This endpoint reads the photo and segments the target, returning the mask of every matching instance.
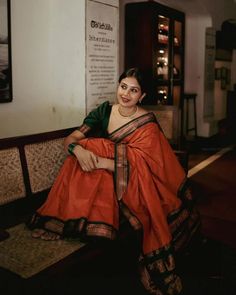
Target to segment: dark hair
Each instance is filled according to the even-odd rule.
[[[120,76],[118,82],[119,80],[119,83],[124,79],[128,77],[132,77],[136,78],[136,79],[138,82],[141,88],[141,92],[143,93],[147,91],[145,91],[145,86],[144,79],[142,73],[140,69],[136,67],[132,68],[131,68],[124,71]]]

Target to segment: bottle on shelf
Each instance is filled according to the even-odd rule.
[[[157,104],[161,104],[163,105],[167,104],[167,91],[164,89],[158,89],[157,96]]]
[[[180,40],[176,37],[178,36],[174,36],[174,46],[179,47],[180,46],[179,41]]]
[[[168,53],[164,50],[160,49],[162,50],[159,50],[159,55],[157,57],[157,77],[158,79],[162,79],[167,80],[168,78],[168,56],[167,58]]]
[[[174,79],[180,79],[180,73],[176,66],[174,64],[173,69],[173,73]]]
[[[158,42],[164,44],[168,44],[169,36],[169,29],[168,25],[161,23],[159,23],[158,28]]]

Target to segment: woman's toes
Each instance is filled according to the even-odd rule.
[[[40,238],[45,232],[45,230],[41,229],[35,229],[32,231],[32,235],[30,235],[34,238]]]
[[[60,239],[60,236],[57,234],[52,232],[48,232],[46,231],[41,235],[41,239],[48,241],[52,241]]]

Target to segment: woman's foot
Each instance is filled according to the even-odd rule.
[[[43,240],[50,241],[52,241],[60,239],[60,235],[57,234],[52,232],[45,231],[41,236],[40,238]]]
[[[35,229],[32,231],[32,235],[30,235],[34,238],[41,238],[41,237],[45,232],[45,230],[41,229],[36,229],[38,228]]]
[[[41,238],[42,240],[51,241],[57,240],[60,239],[60,235],[57,234],[52,232],[47,231],[43,229],[34,229],[32,233],[32,237],[35,238]]]

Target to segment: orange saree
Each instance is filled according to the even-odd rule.
[[[190,193],[185,184],[186,176],[173,151],[156,121],[152,113],[148,113],[123,126],[105,138],[87,138],[80,141],[80,145],[100,156],[115,159],[115,170],[114,174],[103,169],[99,169],[92,172],[83,172],[75,156],[68,156],[52,188],[46,201],[33,217],[30,223],[30,228],[41,227],[60,234],[65,237],[78,237],[82,239],[99,238],[115,239],[119,226],[119,210],[121,210],[135,230],[142,232],[142,252],[139,259],[141,279],[147,290],[152,294],[179,294],[181,290],[181,283],[179,278],[175,273],[173,251],[185,244],[191,233],[197,228],[196,215],[189,204],[191,197]],[[185,199],[189,205],[185,207]]]

